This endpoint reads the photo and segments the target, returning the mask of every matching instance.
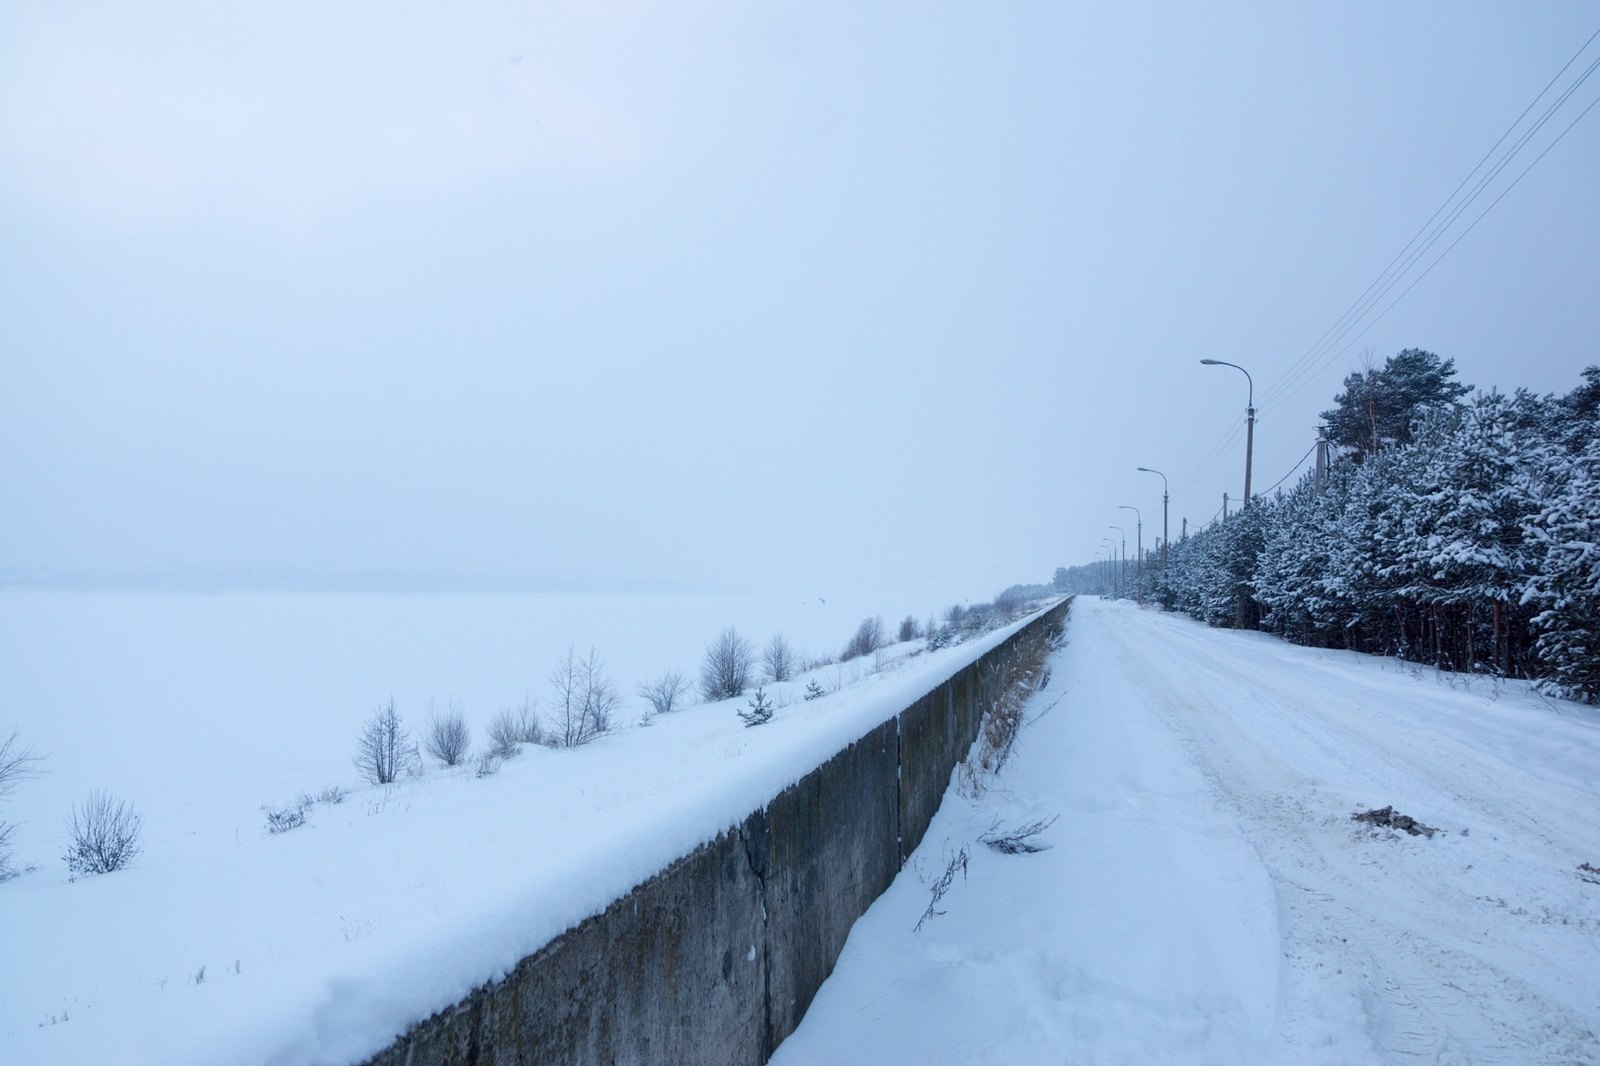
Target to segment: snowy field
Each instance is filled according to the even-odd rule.
[[[1457,679],[1370,657],[1294,647],[1265,636],[1208,630],[1184,618],[1079,597],[1049,687],[1035,697],[1017,752],[996,787],[976,799],[950,794],[910,867],[856,925],[836,969],[774,1064],[1345,1063],[1600,1063],[1600,883],[1579,866],[1600,867],[1600,713],[1530,695],[1523,686]],[[1002,855],[976,842],[998,820],[1003,829],[1055,815],[1038,854]],[[1390,805],[1439,830],[1432,838],[1352,823],[1352,812]],[[930,902],[929,885],[964,845],[971,860],[919,934],[912,930]]]
[[[770,725],[747,730],[734,714],[745,702],[692,706],[641,728],[633,684],[671,667],[693,674],[706,642],[730,624],[760,644],[779,629],[797,646],[836,654],[865,615],[883,613],[892,626],[894,604],[700,596],[0,594],[0,730],[15,725],[48,759],[7,803],[4,817],[17,821],[16,861],[38,867],[0,886],[0,1063],[346,1063],[378,1050],[408,1023],[450,1003],[769,800],[783,788],[1003,638],[1009,629],[939,652],[919,654],[920,641],[767,689],[780,707]],[[351,762],[360,725],[391,693],[413,726],[427,698],[461,700],[479,737],[493,710],[548,691],[546,676],[569,644],[597,647],[627,698],[621,732],[574,751],[526,748],[492,777],[435,769],[385,788],[362,785]],[[145,822],[145,853],[131,869],[68,882],[65,815],[97,786],[135,803]],[[305,827],[269,835],[261,809],[336,784],[351,790],[341,804],[316,804]],[[833,692],[812,702],[800,698],[810,678]]]

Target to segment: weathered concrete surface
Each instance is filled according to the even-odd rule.
[[[731,1066],[762,1063],[768,1057],[759,1036],[765,1024],[766,961],[762,887],[750,864],[741,829],[733,829],[695,851],[523,961],[507,977],[475,991],[466,1001],[427,1020],[373,1060],[374,1066],[396,1064],[652,1063],[685,1061]]]
[[[854,922],[889,884],[927,829],[950,782],[951,772],[976,740],[985,711],[994,703],[1004,665],[1025,633],[1061,628],[1065,603],[1031,620],[1023,630],[824,763],[767,805],[519,963],[512,972],[419,1024],[370,1061],[370,1066],[602,1066],[667,1063],[743,1066],[763,1063],[798,1023],[836,961]]]
[[[781,794],[767,809],[769,863],[765,876],[770,985],[768,1053],[798,1025],[818,987],[831,971],[854,921],[889,886],[899,869],[896,720],[890,719]]]

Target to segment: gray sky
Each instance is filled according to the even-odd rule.
[[[1125,502],[1159,523],[1159,481],[1133,468],[1161,467],[1174,482],[1173,519],[1207,520],[1242,480],[1242,444],[1197,478],[1200,461],[1243,415],[1243,380],[1198,358],[1240,361],[1264,390],[1313,345],[1600,23],[1594,4],[1086,5],[1052,4],[53,4],[16,0],[0,12],[0,566],[11,571],[235,567],[508,575],[546,584],[809,592],[848,584],[944,600],[983,595],[1089,557]],[[1368,343],[1381,356],[1416,345],[1453,357],[1470,383],[1565,391],[1600,353],[1600,114],[1591,114],[1377,328],[1258,425],[1256,487],[1277,480],[1309,447],[1315,419]]]

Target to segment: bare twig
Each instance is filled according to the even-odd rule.
[[[1047,819],[1042,819],[1027,823],[1009,832],[1000,831],[998,818],[979,840],[994,850],[1007,854],[1018,854],[1035,853],[1046,849],[1049,845],[1039,845],[1032,842],[1032,838],[1036,837],[1051,826],[1059,816],[1052,816]]]
[[[953,884],[955,875],[959,870],[965,883],[970,852],[965,844],[949,861],[943,875],[932,885],[930,903],[914,928],[914,932],[919,932],[923,924],[932,918],[947,913],[936,908],[938,904]]]

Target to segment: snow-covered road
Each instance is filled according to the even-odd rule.
[[[911,866],[857,925],[834,973],[775,1063],[1347,1062],[1600,1063],[1600,882],[1579,866],[1600,867],[1600,713],[1480,679],[1472,683],[1348,653],[1297,648],[1261,635],[1207,630],[1183,618],[1080,597],[1050,686],[1036,697],[1017,753],[994,788],[975,799],[951,793]],[[1005,856],[975,842],[998,819],[1007,827],[1055,814],[1043,853]],[[1390,805],[1441,831],[1429,838],[1355,824],[1351,812]],[[965,843],[971,862],[920,933],[912,932],[946,859]]]

